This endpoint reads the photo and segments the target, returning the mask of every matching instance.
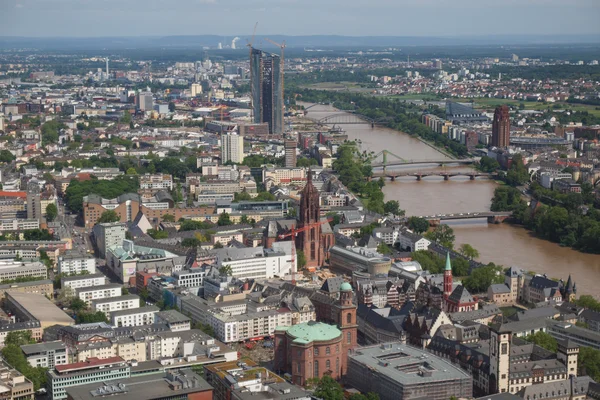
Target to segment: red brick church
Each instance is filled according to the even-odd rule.
[[[265,247],[271,247],[272,243],[279,240],[278,235],[288,233],[294,229],[309,228],[297,234],[295,241],[297,251],[302,251],[306,260],[305,268],[317,268],[323,266],[328,256],[328,251],[335,243],[334,234],[329,224],[325,218],[321,218],[320,212],[319,193],[312,182],[312,173],[309,171],[306,185],[301,192],[299,216],[297,220],[286,220],[270,221],[265,233]]]

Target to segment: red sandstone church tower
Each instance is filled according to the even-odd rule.
[[[323,244],[321,238],[321,231],[320,218],[319,193],[312,183],[312,173],[309,169],[307,183],[301,193],[300,208],[300,212],[297,229],[310,225],[314,227],[299,233],[296,240],[296,249],[303,251],[306,261],[305,268],[318,267],[323,266],[325,259],[325,253]]]

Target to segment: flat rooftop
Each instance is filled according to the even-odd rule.
[[[349,362],[356,362],[376,371],[403,385],[425,385],[431,383],[462,379],[471,379],[470,375],[443,359],[419,348],[408,346],[397,342],[359,348],[349,355]]]
[[[29,313],[35,319],[41,322],[53,324],[68,325],[74,324],[74,320],[43,295],[39,294],[14,292],[7,293],[7,299],[11,298]]]
[[[189,369],[184,369],[174,373],[143,375],[125,379],[104,382],[100,382],[67,388],[67,393],[70,399],[77,400],[88,400],[100,398],[107,396],[111,398],[144,399],[182,398],[187,394],[209,391],[213,389],[203,378]]]

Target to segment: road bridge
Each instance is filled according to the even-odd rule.
[[[500,223],[512,216],[512,212],[502,212],[484,211],[482,212],[454,213],[431,215],[433,216],[419,216],[419,218],[423,218],[429,221],[430,226],[436,226],[440,225],[444,221],[460,220],[477,219],[481,219],[486,218],[489,223]]]
[[[479,172],[474,170],[472,171],[460,171],[454,172],[442,171],[420,172],[395,172],[391,171],[373,172],[372,177],[375,178],[380,177],[389,178],[393,181],[399,178],[406,177],[415,177],[417,181],[421,181],[423,178],[431,176],[438,176],[443,177],[446,181],[453,177],[460,176],[465,176],[470,178],[470,180],[474,180],[479,177],[490,178],[494,175],[490,173]]]

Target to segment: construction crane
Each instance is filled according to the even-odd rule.
[[[268,41],[281,49],[280,75],[281,87],[281,104],[280,106],[283,114],[284,99],[283,101],[284,91],[284,50],[286,46],[285,40],[280,44],[268,38],[264,38]]]
[[[292,227],[289,232],[282,234],[278,235],[278,239],[282,240],[292,236],[292,243],[295,238],[299,233],[307,231],[316,227],[324,224],[329,223],[334,220],[331,218],[327,218],[329,219],[319,221],[311,224],[308,224],[300,228]],[[292,265],[295,266],[296,264],[296,247],[294,242],[292,244]],[[296,272],[292,272],[292,284],[296,286],[296,282],[295,278]]]

